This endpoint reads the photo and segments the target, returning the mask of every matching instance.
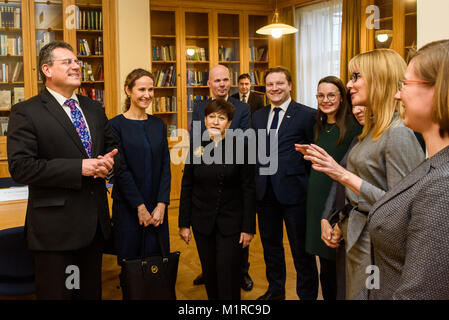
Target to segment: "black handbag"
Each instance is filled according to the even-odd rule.
[[[163,246],[162,237],[159,231],[159,228],[155,228],[158,238],[162,256],[144,257],[145,247],[145,228],[143,227],[142,235],[141,258],[130,260],[122,259],[122,274],[123,300],[176,300],[175,286],[176,282],[180,252],[166,253]]]

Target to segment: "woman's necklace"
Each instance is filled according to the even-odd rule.
[[[332,130],[336,125],[336,123],[330,124],[327,123],[325,127],[325,131],[326,133],[330,133]]]

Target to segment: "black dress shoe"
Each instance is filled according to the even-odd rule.
[[[274,294],[268,291],[266,293],[258,298],[256,299],[259,300],[285,300],[285,293],[279,294]]]
[[[205,284],[205,281],[203,273],[200,274],[194,279],[193,284],[196,285],[201,285]]]
[[[248,273],[247,273],[242,276],[241,287],[244,291],[251,291],[253,287],[253,281]]]

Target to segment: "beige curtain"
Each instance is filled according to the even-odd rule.
[[[341,54],[340,77],[345,84],[349,81],[349,76],[348,65],[350,60],[355,56],[360,53],[361,19],[361,0],[343,0],[342,30],[341,43]]]

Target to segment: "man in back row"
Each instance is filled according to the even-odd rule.
[[[238,88],[239,92],[231,96],[232,97],[242,102],[247,103],[250,107],[250,111],[251,115],[256,111],[264,107],[264,103],[262,98],[259,94],[250,91],[251,85],[251,80],[249,74],[245,73],[246,74],[241,74],[238,78]]]

